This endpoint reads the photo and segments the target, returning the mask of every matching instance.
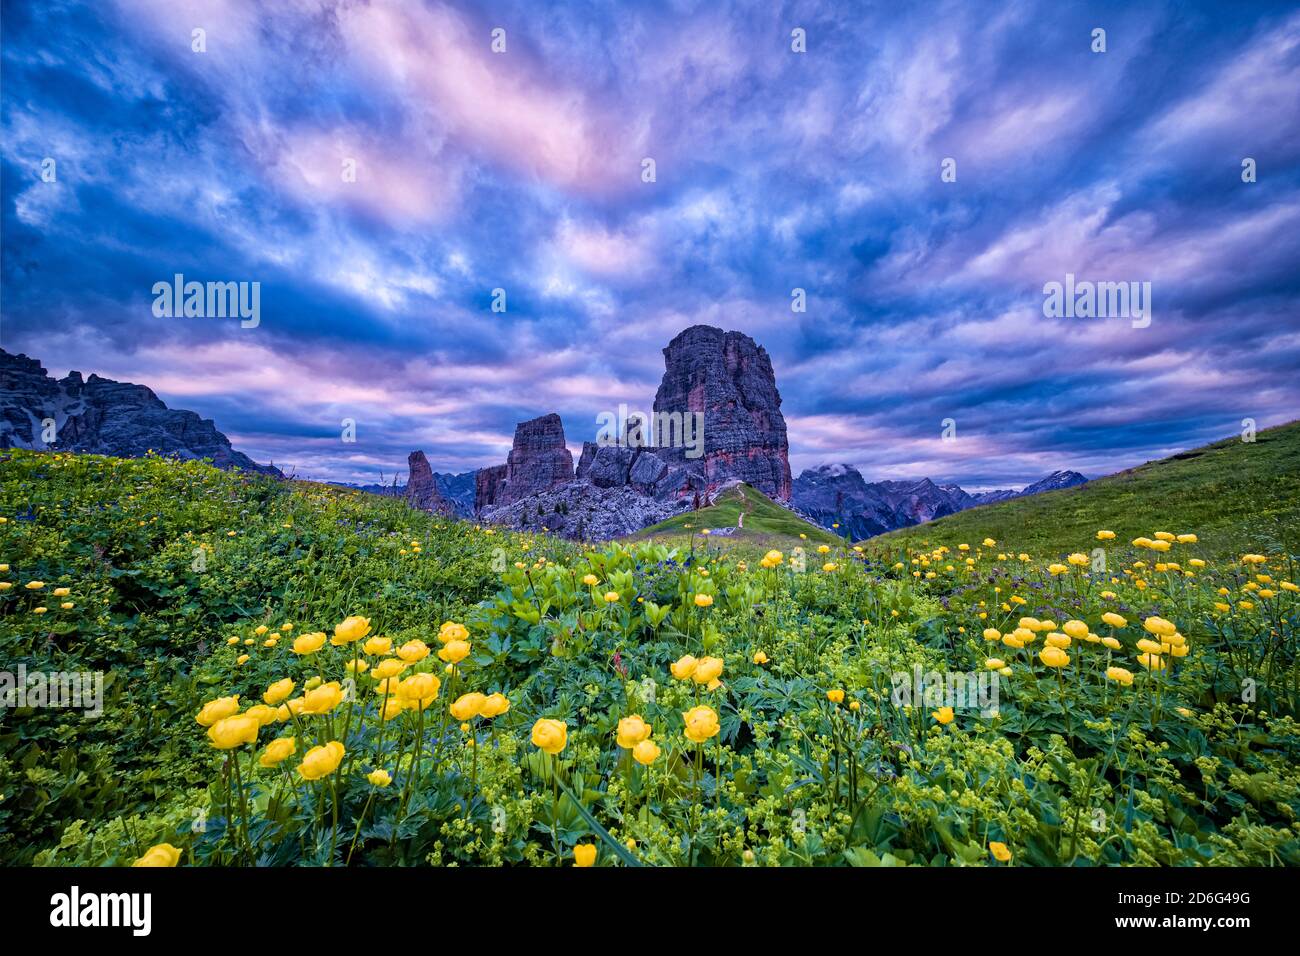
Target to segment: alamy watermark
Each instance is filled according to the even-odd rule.
[[[617,412],[602,412],[595,418],[599,427],[596,444],[602,447],[606,446],[636,448],[685,448],[685,458],[699,458],[703,454],[704,428],[704,412],[678,412],[656,411],[650,414],[638,411],[630,411],[624,402],[618,406]]]
[[[996,716],[999,711],[999,675],[994,671],[964,672],[923,671],[918,663],[911,672],[902,671],[891,674],[891,702],[897,707],[915,707],[951,708],[955,710],[978,710],[984,718]]]
[[[1152,322],[1152,282],[1146,281],[1094,282],[1085,280],[1076,282],[1074,274],[1067,272],[1064,283],[1052,281],[1043,286],[1043,315],[1049,318],[1129,318],[1133,328],[1147,328]]]
[[[159,318],[182,317],[201,317],[214,318],[239,317],[241,328],[256,328],[260,323],[260,281],[210,281],[205,283],[185,280],[183,274],[175,273],[172,282],[160,281],[151,286],[154,299],[152,309],[154,316]]]
[[[103,714],[103,688],[104,676],[102,672],[28,672],[24,664],[19,664],[16,672],[0,671],[0,708],[60,708],[85,710],[85,716],[97,717]]]

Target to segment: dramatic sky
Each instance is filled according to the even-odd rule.
[[[373,482],[422,447],[437,470],[462,470],[503,461],[516,421],[556,410],[575,449],[597,432],[596,415],[621,403],[649,409],[670,337],[696,322],[747,332],[772,355],[796,469],[844,460],[874,479],[928,476],[977,488],[1019,486],[1060,467],[1097,475],[1239,432],[1243,417],[1271,426],[1300,416],[1300,16],[1291,3],[1116,2],[798,3],[667,0],[653,3],[425,2],[418,0],[7,0],[3,4],[1,346],[36,357],[58,376],[72,369],[150,385],[167,403],[209,416],[247,454],[314,477]],[[193,280],[261,282],[261,325],[216,318],[155,318],[151,287],[178,272]],[[1069,273],[1091,281],[1151,282],[1153,321],[1044,317],[1042,286]],[[357,443],[341,441],[342,419],[357,421]],[[491,312],[492,289],[506,290],[506,313]],[[806,289],[807,312],[791,311],[793,288]],[[1242,159],[1256,160],[1257,182],[1242,182]],[[806,53],[791,50],[793,29],[806,30]],[[956,160],[956,182],[940,180],[944,159]],[[956,421],[956,441],[940,440],[943,420]],[[1105,53],[1092,52],[1094,28],[1105,29]],[[206,53],[192,50],[194,29],[206,31]],[[505,30],[506,52],[492,52],[494,29]],[[55,160],[56,181],[42,181],[44,159]],[[655,160],[655,182],[643,182],[644,158]]]

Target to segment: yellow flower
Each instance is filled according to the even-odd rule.
[[[1116,666],[1111,666],[1106,669],[1105,674],[1108,679],[1119,683],[1125,686],[1131,685],[1135,677],[1132,672],[1124,668]]]
[[[1105,530],[1099,530],[1096,534],[1097,540],[1113,540],[1116,536],[1113,531]]]
[[[1146,653],[1158,655],[1164,653],[1164,646],[1162,643],[1143,638],[1137,642],[1137,649]]]
[[[262,767],[268,768],[276,766],[291,755],[296,752],[296,739],[292,736],[274,739],[265,747],[259,759],[259,763]]]
[[[485,698],[479,712],[481,717],[490,719],[505,713],[510,709],[510,703],[506,696],[500,693],[493,693]]]
[[[239,706],[239,694],[216,699],[205,704],[196,716],[197,723],[205,727],[210,727],[219,720],[232,716],[238,712]]]
[[[1080,639],[1086,638],[1089,632],[1088,626],[1085,622],[1078,620],[1069,620],[1062,627],[1062,631],[1071,638]]]
[[[438,657],[447,663],[454,664],[458,663],[470,654],[470,644],[464,641],[458,640],[448,642],[443,648],[438,651]]]
[[[548,754],[557,755],[564,749],[567,743],[567,727],[563,721],[553,719],[543,718],[536,721],[532,730],[531,740],[534,745]]]
[[[697,744],[701,744],[719,733],[720,728],[717,713],[709,706],[699,705],[682,714],[685,724],[684,734],[688,739]]]
[[[1071,638],[1064,634],[1057,632],[1053,632],[1046,635],[1045,642],[1048,646],[1060,649],[1064,649],[1069,647],[1071,643]]]
[[[651,735],[652,729],[650,725],[646,724],[640,715],[634,714],[619,720],[616,731],[616,743],[620,748],[633,749],[637,743],[644,741]]]
[[[44,582],[38,580],[34,580],[27,583],[24,587],[28,590],[35,591],[43,589],[45,586]]]
[[[948,705],[930,713],[932,718],[942,725],[950,724],[955,718],[954,708]]]
[[[1012,854],[1006,844],[998,841],[990,841],[989,846],[990,851],[996,860],[1003,863],[1007,862],[1012,858]]]
[[[423,641],[416,639],[408,642],[398,649],[396,653],[401,660],[407,663],[417,663],[429,655],[429,648]]]
[[[356,616],[349,616],[335,627],[331,643],[335,646],[341,646],[355,642],[367,636],[371,629],[370,620],[364,617]]]
[[[302,713],[312,715],[321,715],[326,714],[335,709],[343,700],[343,691],[338,680],[321,685],[305,693],[303,697]]]
[[[985,665],[986,669],[990,670],[999,671],[1007,666],[1004,660],[997,658],[990,658],[986,660]]]
[[[67,597],[70,593],[70,588],[66,587],[57,587],[52,592],[53,596],[58,597]]]
[[[370,671],[372,677],[379,681],[383,681],[401,674],[408,666],[405,662],[395,658],[386,658]]]
[[[699,658],[691,675],[692,680],[699,684],[710,684],[718,678],[723,670],[724,664],[722,659],[713,657]]]
[[[1039,658],[1044,665],[1053,668],[1062,668],[1066,666],[1071,662],[1069,656],[1062,648],[1055,646],[1045,646],[1039,654]]]
[[[1119,650],[1123,647],[1118,640],[1112,636],[1108,636],[1101,639],[1101,643],[1108,648],[1112,650]]]
[[[1165,664],[1163,659],[1160,655],[1148,653],[1139,655],[1138,660],[1141,665],[1150,671],[1157,671],[1165,668]]]
[[[689,679],[695,670],[698,664],[697,660],[691,655],[686,655],[669,666],[672,674],[676,679],[683,680]]]
[[[413,674],[400,682],[396,687],[396,696],[404,703],[411,706],[418,706],[422,709],[438,697],[440,691],[441,681],[435,674],[421,672]]]
[[[452,703],[449,710],[452,717],[459,721],[465,721],[479,715],[486,700],[486,696],[478,692],[470,692],[460,696]]]
[[[367,776],[367,780],[373,785],[380,788],[388,787],[392,781],[391,776],[387,770],[381,768],[371,771]]]
[[[258,720],[254,717],[244,714],[224,718],[215,722],[208,730],[209,739],[216,749],[225,750],[232,749],[246,743],[255,743],[260,727]]]
[[[983,630],[983,638],[987,641],[991,642],[1000,640],[1002,636],[1000,632],[994,628],[987,628]]]
[[[769,659],[763,650],[759,650],[753,655],[752,662],[757,665],[762,665],[767,663]]]
[[[454,622],[448,621],[441,625],[437,638],[439,643],[445,644],[455,640],[467,641],[469,634],[468,630],[464,625]]]
[[[292,648],[293,653],[304,656],[316,653],[325,644],[326,636],[323,632],[313,632],[298,636],[294,641]]]
[[[1082,567],[1089,565],[1089,559],[1086,554],[1075,552],[1077,553],[1072,553],[1067,557],[1067,561],[1069,564]]]
[[[362,647],[363,652],[370,655],[378,656],[390,653],[392,644],[391,638],[379,636],[373,636],[366,640]]]
[[[699,593],[694,596],[694,602],[697,607],[704,608],[711,606],[715,600],[712,595],[705,593]]]
[[[160,868],[177,866],[181,855],[181,850],[168,843],[161,843],[152,847],[132,863],[132,867],[155,867]]]
[[[1127,620],[1120,615],[1113,612],[1106,612],[1101,617],[1103,622],[1114,628],[1123,628],[1127,626]]]
[[[590,867],[594,865],[597,855],[597,847],[593,844],[578,844],[573,848],[574,860],[574,866],[581,868]]]
[[[774,549],[768,551],[763,560],[767,562],[769,567],[775,567],[781,564],[784,557],[781,551]]]
[[[252,717],[258,721],[259,727],[263,727],[275,722],[278,718],[277,708],[263,704],[257,704],[248,708],[245,712],[246,715]]]
[[[632,749],[632,753],[635,760],[639,763],[647,766],[653,763],[660,756],[661,751],[658,745],[652,740],[647,738],[637,743]]]
[[[298,772],[305,780],[312,781],[320,779],[334,772],[338,767],[345,753],[344,745],[338,741],[331,741],[325,745],[314,747],[308,750],[298,768]]]
[[[827,691],[826,695],[827,699],[833,703],[839,704],[844,700],[845,692],[841,689],[836,688]]]
[[[1154,616],[1146,618],[1143,622],[1143,628],[1149,633],[1160,636],[1166,636],[1175,633],[1177,629],[1173,623],[1160,617]]]
[[[599,583],[599,579],[595,574],[589,573],[582,578],[582,583],[587,586],[594,587]]]
[[[604,599],[606,603],[615,603],[619,601],[620,597],[618,591],[609,591],[604,594]]]

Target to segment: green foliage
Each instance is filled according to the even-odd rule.
[[[1021,559],[1019,541],[880,550],[785,536],[807,552],[760,559],[772,540],[715,541],[688,534],[589,548],[545,537],[499,532],[412,511],[399,501],[328,487],[219,472],[202,464],[13,452],[0,467],[0,581],[0,644],[9,668],[105,672],[104,715],[31,707],[0,712],[0,858],[7,863],[122,865],[167,842],[191,865],[571,865],[578,845],[595,847],[597,865],[997,865],[989,844],[1006,843],[1016,865],[1300,865],[1300,691],[1295,554],[1275,547],[1287,530],[1256,523],[1258,559],[1240,561],[1238,530],[1177,526],[1200,535],[1157,552],[1109,542],[1107,571]],[[243,709],[286,676],[296,693],[251,744],[216,751],[194,716],[206,702],[237,693]],[[403,681],[425,672],[441,681],[436,699],[394,707],[382,721],[383,686],[370,674],[400,652]],[[342,641],[295,654],[294,636],[333,628],[354,614],[392,646]],[[1161,647],[1162,670],[1139,666],[1141,622],[1157,614],[1175,623],[1184,642]],[[646,767],[616,740],[621,719],[638,714],[659,751]],[[495,716],[452,716],[450,704],[468,692],[506,695],[510,708]],[[340,764],[314,782],[297,772],[309,747],[345,742]],[[684,714],[702,704],[717,716],[717,733],[699,745],[686,737]],[[531,743],[539,718],[563,721],[568,740],[555,757]],[[1039,653],[1082,620],[1091,633],[1068,642],[1069,666],[1054,670]],[[320,681],[350,692],[318,714],[305,713],[301,694]],[[716,680],[672,676],[684,655],[721,661]],[[949,714],[933,686],[908,696],[931,671],[966,693]],[[438,639],[443,621],[463,624],[470,649],[462,660]],[[271,739],[293,735],[297,752],[276,766],[259,761]],[[1024,617],[1040,625],[1024,648],[1002,643]],[[1133,672],[1131,685],[1106,678],[1110,665]],[[998,664],[996,713],[986,693]],[[388,787],[369,780],[376,769],[392,775]]]

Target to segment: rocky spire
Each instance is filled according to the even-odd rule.
[[[743,480],[774,499],[789,500],[791,489],[787,434],[771,361],[766,351],[745,334],[698,324],[682,331],[664,350],[666,369],[653,405],[656,414],[703,412],[703,455],[693,460],[682,447],[655,449],[664,460],[702,471],[710,489],[734,479]]]

